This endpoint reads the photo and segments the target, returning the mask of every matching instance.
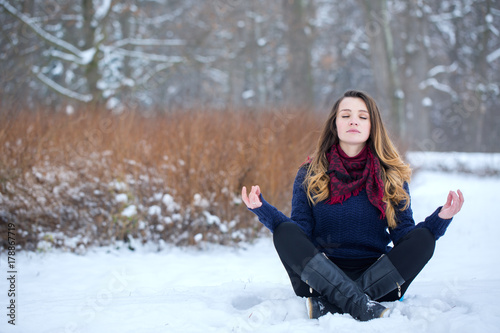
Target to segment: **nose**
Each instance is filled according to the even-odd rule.
[[[356,125],[357,126],[358,125],[358,121],[355,119],[351,119],[350,123],[348,124],[352,125]]]

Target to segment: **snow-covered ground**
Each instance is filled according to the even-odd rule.
[[[434,257],[411,286],[402,302],[387,303],[393,310],[390,317],[361,323],[346,315],[328,315],[316,320],[309,320],[306,315],[304,300],[295,296],[285,272],[275,252],[270,238],[261,239],[240,249],[207,245],[204,251],[169,247],[159,253],[140,246],[135,252],[105,248],[90,249],[84,256],[53,250],[47,253],[20,252],[16,254],[17,275],[16,326],[8,325],[6,254],[1,255],[0,297],[1,311],[0,332],[93,332],[288,332],[500,332],[500,226],[497,210],[498,201],[496,193],[500,185],[500,178],[483,178],[471,175],[423,171],[415,175],[411,185],[412,205],[416,220],[421,220],[445,202],[448,190],[461,188],[466,200],[462,211],[455,218],[444,237],[438,241]]]

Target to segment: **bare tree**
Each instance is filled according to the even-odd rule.
[[[0,12],[2,39],[0,43],[1,77],[0,106],[23,104],[30,108],[41,105],[54,109],[64,109],[68,104],[87,103],[105,104],[110,109],[164,110],[199,107],[244,109],[288,105],[313,107],[317,110],[329,110],[335,98],[348,89],[363,89],[377,98],[393,134],[403,139],[410,149],[431,150],[449,149],[466,150],[499,150],[491,142],[496,140],[500,119],[496,104],[500,91],[500,9],[494,0],[403,1],[399,0],[293,0],[271,1],[216,0],[212,1],[180,0],[131,1],[87,0],[68,2],[49,0],[43,2],[0,0]]]
[[[299,0],[283,0],[283,7],[286,23],[288,27],[287,37],[288,45],[288,54],[289,64],[287,80],[289,80],[288,99],[291,104],[298,106],[309,106],[313,105],[313,81],[311,65],[311,56],[313,37],[313,32],[309,21],[312,17],[314,10],[312,2]]]
[[[390,26],[392,13],[388,7],[388,0],[362,0],[361,3],[363,7],[365,15],[366,29],[370,46],[370,51],[372,68],[376,83],[378,95],[382,97],[382,101],[388,101],[387,104],[382,102],[390,111],[393,131],[400,137],[406,136],[406,128],[404,104],[405,96],[398,68],[398,62],[394,47],[394,42],[393,33]]]
[[[123,78],[122,73],[113,70],[115,66],[120,66],[125,57],[140,58],[143,62],[159,64],[168,67],[186,60],[181,56],[170,56],[130,49],[129,46],[144,48],[153,45],[160,47],[186,44],[183,40],[173,39],[161,39],[137,38],[133,36],[114,36],[108,22],[109,16],[113,14],[113,8],[119,5],[107,0],[99,4],[91,0],[83,0],[79,5],[75,5],[71,8],[61,8],[56,1],[50,3],[59,10],[66,10],[66,14],[60,14],[63,18],[63,25],[52,22],[61,17],[31,17],[23,12],[17,7],[4,0],[0,0],[0,6],[9,14],[21,22],[25,28],[30,30],[45,44],[45,48],[38,50],[39,62],[30,68],[34,76],[52,90],[67,98],[86,103],[101,103],[111,100],[116,92],[123,86],[134,85],[144,78],[144,73],[140,76],[128,78]],[[57,34],[50,32],[47,28],[54,24],[58,25],[60,29]],[[72,80],[76,75],[78,79]]]

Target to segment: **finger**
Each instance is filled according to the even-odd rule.
[[[255,187],[256,187],[256,192],[257,196],[260,196],[261,192],[260,188],[257,184]]]
[[[250,203],[247,193],[247,190],[245,186],[243,186],[242,191],[242,199],[246,205],[248,207]]]
[[[458,194],[454,194],[454,199],[456,202],[456,208],[455,206],[456,211],[455,214],[459,212],[461,210],[463,203],[463,195],[458,189]]]
[[[452,199],[451,210],[454,216],[460,209],[460,207],[459,196],[454,192],[449,193],[451,194]]]
[[[444,203],[443,207],[447,208],[451,206],[452,202],[452,191],[449,191],[447,198],[447,200],[445,204]]]
[[[260,189],[258,185],[257,186],[253,186],[252,189],[252,194],[256,196],[258,198],[260,194]]]
[[[252,188],[254,188],[254,193],[258,195],[260,194],[260,187],[257,185],[256,185]]]
[[[460,208],[462,207],[464,202],[464,198],[463,194],[460,190],[459,188],[458,190],[457,190],[460,202]]]
[[[252,205],[256,205],[256,204],[260,203],[260,199],[259,198],[255,192],[252,192],[250,199],[250,200],[252,204]]]

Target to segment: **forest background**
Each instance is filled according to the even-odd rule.
[[[314,147],[320,127],[335,100],[348,88],[368,91],[379,104],[391,134],[404,157],[406,152],[499,152],[500,8],[497,0],[402,1],[398,0],[296,0],[262,1],[222,0],[206,1],[184,0],[118,1],[113,0],[47,1],[0,1],[0,211],[1,229],[14,222],[19,230],[19,247],[34,250],[60,247],[83,252],[89,246],[136,240],[155,243],[200,244],[205,241],[227,244],[252,239],[263,231],[239,200],[240,186],[260,183],[268,200],[287,213],[295,171]],[[459,166],[467,172],[467,161]]]

